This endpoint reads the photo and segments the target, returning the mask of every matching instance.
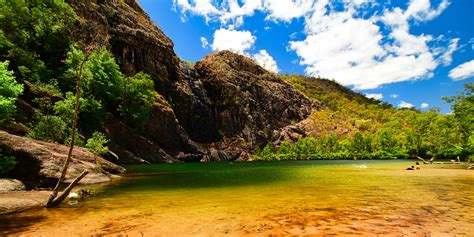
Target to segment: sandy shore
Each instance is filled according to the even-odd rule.
[[[0,192],[0,215],[10,213],[23,211],[27,209],[42,207],[46,201],[50,192],[51,191],[11,191],[7,192]]]

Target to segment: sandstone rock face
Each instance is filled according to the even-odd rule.
[[[216,121],[216,127],[223,136],[238,141],[248,148],[252,149],[262,145],[270,140],[274,131],[306,118],[311,113],[311,101],[299,93],[291,86],[283,81],[274,74],[265,70],[247,57],[235,54],[228,51],[221,51],[207,56],[195,66],[203,83],[208,95],[212,102],[211,106],[213,110],[212,118]]]
[[[10,134],[0,130],[0,146],[6,151],[16,158],[17,163],[14,169],[11,171],[9,176],[22,181],[29,187],[38,187],[49,186],[55,183],[60,176],[62,167],[68,153],[69,147],[63,145],[39,141]],[[116,174],[124,173],[125,169],[91,153],[87,149],[79,147],[75,147],[66,177],[66,182],[70,182],[80,174],[84,170],[91,172],[81,180],[80,183],[87,184],[92,184],[110,181]]]
[[[250,152],[257,147],[269,142],[280,129],[304,119],[310,114],[312,107],[310,100],[273,74],[267,71],[248,58],[226,51],[211,54],[193,67],[181,62],[173,50],[173,43],[150,19],[134,0],[111,1],[97,0],[67,0],[80,17],[79,26],[81,36],[87,38],[99,34],[105,39],[105,44],[109,47],[125,73],[129,75],[142,71],[150,74],[155,83],[155,88],[162,97],[153,110],[145,130],[140,132],[135,131],[113,118],[106,122],[105,127],[113,143],[109,147],[126,163],[149,162],[202,161],[227,160],[251,160]]]
[[[25,190],[25,186],[21,181],[14,179],[0,179],[0,192],[13,191],[20,191]]]

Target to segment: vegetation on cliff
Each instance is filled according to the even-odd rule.
[[[304,123],[309,136],[301,139],[294,143],[284,143],[278,146],[268,145],[255,153],[256,159],[265,160],[327,159],[379,159],[414,158],[461,159],[466,160],[473,159],[474,149],[472,142],[474,137],[473,127],[474,107],[473,84],[466,84],[464,91],[457,96],[444,98],[451,103],[454,114],[441,114],[436,108],[423,113],[413,109],[396,109],[385,103],[370,99],[351,91],[340,92],[348,89],[324,79],[309,78],[298,76],[284,76],[282,77],[320,105],[318,110],[314,111]]]
[[[2,1],[0,8],[0,70],[2,79],[0,104],[1,114],[0,122],[6,123],[11,122],[11,115],[15,110],[15,100],[23,88],[17,81],[27,85],[27,95],[23,98],[34,107],[34,113],[29,122],[28,136],[40,140],[68,144],[71,131],[74,105],[75,77],[81,63],[84,59],[84,53],[79,46],[81,42],[75,39],[75,23],[78,19],[72,7],[61,0],[42,1],[31,0],[27,1]],[[111,53],[105,47],[99,47],[87,60],[84,65],[84,77],[82,81],[83,94],[80,100],[79,131],[82,135],[89,137],[99,131],[103,131],[103,123],[108,111],[120,118],[132,127],[139,129],[144,125],[158,96],[154,88],[154,83],[146,73],[138,73],[130,78],[125,76]],[[77,144],[84,145],[84,141],[78,135]],[[93,135],[91,139],[97,138]]]

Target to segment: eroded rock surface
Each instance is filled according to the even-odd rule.
[[[155,83],[155,88],[162,97],[153,110],[146,128],[142,132],[127,128],[122,122],[112,119],[105,126],[113,142],[109,147],[127,163],[146,162],[206,161],[221,160],[250,160],[250,152],[257,147],[271,141],[273,135],[283,128],[304,119],[310,114],[312,107],[310,100],[298,92],[291,86],[283,81],[276,75],[265,70],[247,57],[224,51],[210,54],[193,67],[181,61],[176,55],[173,49],[173,43],[151,20],[135,0],[113,1],[89,0],[68,0],[69,4],[74,8],[80,19],[79,24],[80,34],[85,38],[100,35],[105,39],[104,44],[109,47],[125,73],[129,75],[142,71],[150,74]]]
[[[59,144],[44,142],[10,134],[0,130],[0,145],[4,151],[15,157],[17,162],[14,169],[10,171],[9,177],[21,180],[28,187],[38,187],[49,186],[55,183],[60,176],[61,170],[68,153],[69,147]],[[84,170],[88,170],[89,174],[82,179],[79,183],[86,184],[92,184],[110,181],[116,174],[124,173],[125,169],[89,152],[86,148],[75,147],[72,156],[65,182],[70,182],[80,174]]]

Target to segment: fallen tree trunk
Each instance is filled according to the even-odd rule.
[[[68,196],[70,192],[79,182],[79,181],[89,173],[89,171],[85,170],[70,184],[69,184],[67,188],[57,197],[52,200],[47,202],[46,205],[46,207],[53,207],[58,205]]]

